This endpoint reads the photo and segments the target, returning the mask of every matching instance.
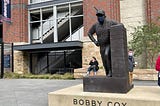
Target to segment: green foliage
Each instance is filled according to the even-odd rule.
[[[20,74],[9,72],[5,72],[4,74],[4,78],[13,79],[25,78],[28,79],[74,79],[74,78],[73,74],[69,73],[65,73],[64,75],[56,74],[51,75],[51,74],[36,75],[30,74]]]
[[[136,27],[134,33],[132,33],[133,38],[129,43],[133,49],[135,53],[136,57],[137,56],[143,55],[145,60],[146,64],[145,68],[154,68],[154,64],[155,60],[154,60],[157,55],[157,54],[160,50],[160,26],[157,25],[152,23],[153,24],[149,24],[141,26]]]

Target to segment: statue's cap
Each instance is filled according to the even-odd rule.
[[[104,10],[97,10],[96,16],[105,16],[105,14]]]

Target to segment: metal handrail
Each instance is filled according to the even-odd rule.
[[[72,32],[72,35],[77,32],[77,31],[83,27],[83,25],[80,26]],[[64,40],[61,41],[63,42],[67,40],[65,39],[67,39],[71,36],[67,36]]]

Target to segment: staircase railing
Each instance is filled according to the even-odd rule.
[[[54,26],[52,21],[51,24],[52,27],[50,27],[47,29],[43,30],[43,36],[42,34],[43,40],[47,38],[49,36],[54,32]],[[68,12],[64,17],[65,18],[61,18],[57,23],[58,23],[58,27],[61,27],[59,26],[63,25],[63,23],[64,23],[68,20],[67,16],[68,18],[69,14]],[[48,24],[49,23],[50,23],[52,17],[53,19],[53,16],[51,16],[51,18],[50,16],[48,20],[44,22],[42,26],[45,28],[47,28]],[[81,10],[78,10],[73,13],[74,15],[80,11]],[[39,41],[41,38],[41,36],[38,37],[40,38],[34,39]],[[40,26],[39,25],[38,32],[40,30]],[[66,20],[66,21],[65,22],[65,20]]]
[[[43,36],[42,34],[43,40],[49,36],[50,34],[54,32],[54,26],[52,21],[51,23],[51,27],[50,27],[47,29],[43,30]],[[53,16],[51,16],[51,18],[50,16],[48,20],[44,22],[42,26],[43,26],[43,28],[47,28],[48,24],[49,23],[50,23],[52,17],[53,19]],[[65,18],[62,18],[56,23],[61,24],[59,23],[66,19],[67,16],[69,16],[69,14],[68,12],[65,16]],[[38,30],[37,28],[38,34],[39,35],[40,28],[41,26],[39,26]],[[38,42],[41,38],[41,37],[40,35],[39,38],[33,40],[38,40]]]
[[[62,39],[62,42],[67,41],[80,40],[81,40],[81,36],[83,36],[83,25],[80,26],[76,29],[73,31],[71,36],[67,36],[63,41]]]

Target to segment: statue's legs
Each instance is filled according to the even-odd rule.
[[[100,48],[100,52],[103,64],[103,65],[105,69],[106,76],[112,77],[110,76],[112,76],[111,65],[111,53],[109,45],[105,46],[101,46]]]

